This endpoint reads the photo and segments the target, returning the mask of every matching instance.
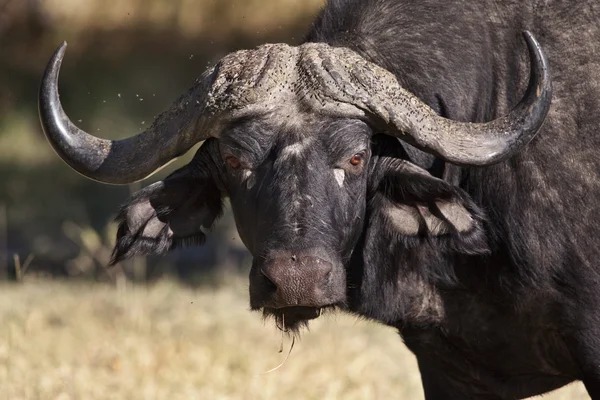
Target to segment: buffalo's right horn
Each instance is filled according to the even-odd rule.
[[[279,44],[262,46],[254,50],[242,50],[226,55],[216,66],[205,73],[190,90],[176,101],[170,109],[158,116],[150,128],[132,137],[121,140],[109,140],[98,138],[83,131],[74,125],[62,109],[58,92],[58,78],[67,43],[63,43],[53,55],[44,73],[39,94],[39,116],[45,134],[54,149],[65,162],[84,176],[104,183],[127,184],[144,178],[176,157],[184,153],[197,143],[209,137],[218,137],[231,121],[250,116],[258,117],[297,101],[295,91],[297,86],[295,64],[299,52],[297,48]]]
[[[56,152],[68,165],[86,177],[105,183],[125,184],[143,179],[176,157],[182,154],[207,136],[197,134],[201,131],[196,125],[210,87],[211,76],[207,74],[193,87],[176,101],[169,110],[159,115],[148,129],[132,137],[121,140],[108,140],[95,137],[78,128],[68,117],[63,110],[58,94],[58,76],[67,45],[64,41],[54,53],[44,73],[38,97],[39,115],[45,135]]]

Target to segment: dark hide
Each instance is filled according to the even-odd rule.
[[[190,165],[136,195],[121,213],[115,262],[135,254],[160,253],[187,241],[199,244],[204,237],[200,227],[209,227],[220,212],[221,196],[230,196],[240,236],[255,258],[250,276],[251,306],[284,321],[291,329],[318,315],[319,307],[338,307],[397,328],[410,349],[416,354],[427,399],[513,399],[541,394],[581,378],[593,399],[600,399],[600,271],[595,263],[600,259],[598,207],[600,191],[600,3],[593,1],[479,1],[329,0],[305,39],[351,48],[395,74],[402,85],[442,115],[458,121],[482,122],[504,115],[522,98],[528,74],[527,53],[520,32],[527,28],[538,38],[550,61],[554,90],[553,106],[542,130],[523,152],[507,161],[487,168],[457,168],[394,139],[376,135],[365,124],[296,113],[249,118],[228,128],[218,141],[207,142]],[[296,287],[319,288],[319,304],[291,309],[270,307],[277,290],[261,268],[280,258]],[[334,266],[325,280],[306,283],[309,270],[295,264],[297,252]],[[353,169],[349,162],[356,153],[362,154],[360,168]]]

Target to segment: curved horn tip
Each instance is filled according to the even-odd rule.
[[[535,49],[537,53],[541,53],[543,54],[540,43],[538,41],[535,37],[530,31],[526,30],[522,32],[524,39],[529,47]]]
[[[552,93],[552,84],[550,74],[550,69],[547,57],[540,44],[531,32],[527,30],[523,31],[523,36],[526,42],[530,59],[530,81],[529,85],[531,89],[535,88],[536,92],[536,98],[545,97],[547,103],[550,101]],[[549,104],[544,105],[549,107]]]
[[[530,31],[526,30],[522,32],[522,33],[527,45],[532,61],[535,60],[537,65],[543,70],[544,75],[548,75],[549,71],[547,58],[543,50],[541,45],[535,37]]]
[[[61,61],[64,57],[64,55],[66,51],[67,46],[67,42],[65,41],[63,41],[57,48],[54,53],[52,57],[52,61],[56,60]]]
[[[537,40],[530,30],[523,30],[522,33],[526,41],[531,42],[539,46],[539,44]]]
[[[42,88],[44,88],[47,79],[57,81],[60,69],[66,50],[67,46],[67,42],[63,41],[56,49],[50,59],[48,63],[44,74],[42,80]]]

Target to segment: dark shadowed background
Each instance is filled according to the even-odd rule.
[[[90,133],[107,138],[120,138],[132,135],[148,125],[182,93],[187,90],[206,68],[230,51],[272,41],[293,43],[300,41],[323,0],[0,0],[0,170],[0,277],[15,279],[25,266],[28,274],[47,272],[53,276],[90,277],[97,279],[117,279],[123,272],[131,279],[152,279],[172,271],[192,283],[196,271],[209,270],[217,265],[223,268],[237,268],[248,264],[246,254],[235,232],[230,213],[222,219],[204,247],[177,251],[165,258],[132,261],[109,271],[105,270],[114,238],[115,225],[110,223],[118,208],[130,193],[164,176],[190,158],[194,151],[148,180],[133,186],[107,186],[85,179],[70,169],[55,155],[42,135],[37,118],[36,98],[40,77],[48,59],[58,44],[65,39],[69,45],[60,76],[61,98],[66,111],[74,122]]]

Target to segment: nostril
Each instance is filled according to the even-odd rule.
[[[328,282],[332,274],[333,268],[333,264],[329,262],[322,261],[321,270],[320,268],[321,272],[322,280]]]
[[[296,255],[292,255],[291,257],[292,261],[297,261],[297,256]]]
[[[265,270],[261,268],[260,271],[263,276],[266,280],[267,284],[270,285],[273,290],[275,290],[277,289],[277,285],[276,284],[272,279],[265,271]]]

